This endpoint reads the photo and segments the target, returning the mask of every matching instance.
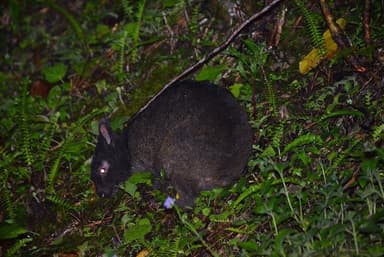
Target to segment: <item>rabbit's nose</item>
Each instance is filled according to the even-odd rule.
[[[97,188],[96,192],[99,197],[104,198],[110,198],[113,194],[113,190],[108,188]]]

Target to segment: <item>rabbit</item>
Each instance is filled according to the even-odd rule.
[[[128,179],[135,172],[150,171],[158,178],[163,170],[166,178],[180,196],[175,203],[181,207],[193,207],[195,199],[201,191],[209,190],[234,184],[244,173],[251,153],[253,133],[248,121],[248,115],[242,107],[227,89],[205,82],[186,80],[174,84],[167,88],[159,95],[143,110],[129,120],[121,133],[113,132],[106,118],[99,121],[99,134],[93,158],[91,164],[91,178],[95,185],[97,194],[101,197],[111,197],[121,183]]]

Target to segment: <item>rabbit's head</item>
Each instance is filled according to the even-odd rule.
[[[101,197],[110,197],[115,193],[117,186],[128,178],[130,174],[130,162],[127,144],[127,142],[124,136],[113,132],[107,119],[102,119],[99,123],[99,135],[95,150],[91,164],[91,178],[94,183],[97,194]]]

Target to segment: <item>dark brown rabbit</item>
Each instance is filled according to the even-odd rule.
[[[232,95],[226,89],[218,87],[207,82],[182,81],[168,88],[155,99],[141,112],[128,122],[122,133],[113,133],[106,118],[99,122],[99,136],[91,166],[91,177],[95,184],[97,193],[100,197],[108,197],[112,196],[118,185],[127,179],[132,173],[142,171],[152,171],[157,177],[163,169],[167,179],[176,190],[180,196],[176,203],[181,207],[192,206],[195,198],[201,191],[232,184],[242,176],[251,152],[252,138],[252,133],[246,113]]]

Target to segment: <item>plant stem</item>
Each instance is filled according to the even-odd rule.
[[[191,232],[195,234],[195,235],[209,252],[215,257],[219,257],[219,256],[208,244],[201,236],[193,226],[193,225],[183,218],[180,212],[180,208],[179,208],[176,206],[174,206],[175,209],[178,216],[180,220]]]

